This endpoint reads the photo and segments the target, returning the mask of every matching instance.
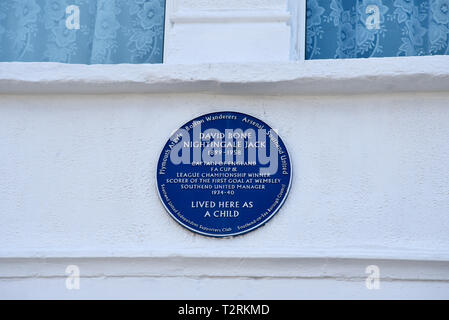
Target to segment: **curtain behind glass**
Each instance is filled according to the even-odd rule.
[[[161,63],[163,55],[163,40],[164,32],[165,0],[0,0],[0,61],[18,61],[39,62],[46,61],[70,63],[91,64],[141,63]],[[71,15],[65,10],[72,5],[78,6],[80,14],[80,22],[79,29],[71,29],[67,27],[66,21]]]
[[[449,0],[307,0],[306,37],[306,59],[343,58],[357,58],[403,56],[436,55],[449,55]]]

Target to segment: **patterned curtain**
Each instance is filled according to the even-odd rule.
[[[0,0],[0,61],[19,61],[40,62],[45,61],[87,64],[139,63],[162,63],[165,7],[165,0]],[[79,20],[75,19],[78,13]]]
[[[306,59],[387,57],[394,56],[449,55],[449,0],[307,0],[306,37]]]

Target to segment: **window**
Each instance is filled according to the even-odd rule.
[[[164,24],[165,14],[165,0],[13,0],[0,2],[0,61],[19,61],[40,62],[44,61],[89,64],[116,63],[161,63],[163,56]]]
[[[300,54],[300,42],[293,49],[297,58],[305,56],[305,59],[353,58],[434,55],[449,55],[449,0],[308,0],[303,13],[297,3],[304,0],[291,0],[290,7],[294,19],[305,19],[305,45],[303,55]],[[304,38],[299,35],[294,37],[294,41],[300,41]]]

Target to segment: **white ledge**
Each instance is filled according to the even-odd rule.
[[[133,65],[129,64],[111,65],[77,65],[53,63],[0,63],[0,94],[17,94],[88,93],[201,93],[246,95],[251,94],[276,95],[287,94],[291,95],[318,94],[353,94],[403,92],[449,91],[449,56],[430,56],[423,57],[383,58],[336,60],[320,60],[295,62],[232,64],[173,65],[168,64],[156,65]]]

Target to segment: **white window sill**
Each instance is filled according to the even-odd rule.
[[[429,56],[423,57],[382,58],[341,60],[323,60],[271,63],[174,65],[167,64],[157,65],[76,65],[53,63],[0,63],[0,94],[66,93],[201,93],[224,94],[255,94],[272,95],[289,94],[293,95],[314,94],[346,94],[404,92],[449,91],[449,56]]]

